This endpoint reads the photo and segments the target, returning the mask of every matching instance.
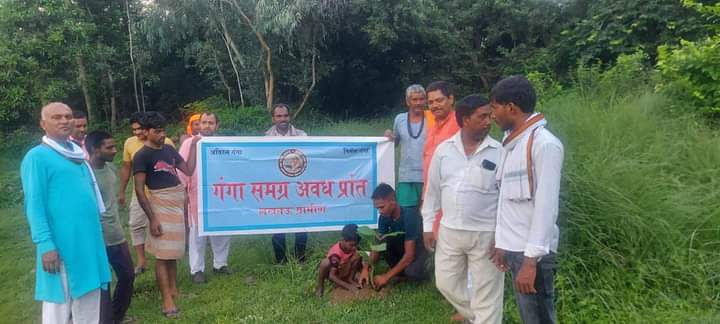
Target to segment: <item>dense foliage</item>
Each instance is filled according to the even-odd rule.
[[[267,106],[274,102],[287,102],[305,112],[308,106],[334,117],[370,117],[387,114],[388,109],[402,105],[402,89],[412,82],[425,84],[438,78],[455,82],[459,93],[486,92],[500,77],[514,73],[540,73],[567,85],[578,62],[605,68],[620,56],[641,50],[649,56],[644,64],[655,64],[658,45],[678,46],[683,40],[699,42],[712,35],[716,17],[701,13],[702,1],[660,0],[656,1],[576,0],[458,0],[448,1],[426,0],[207,0],[153,1],[59,0],[37,1],[0,0],[0,120],[4,134],[34,120],[39,107],[50,100],[61,100],[89,113],[92,123],[117,127],[120,120],[137,110],[159,110],[181,119],[180,108],[191,102],[219,95],[235,106]],[[696,91],[696,81],[689,84]]]
[[[657,67],[661,74],[657,88],[676,99],[675,109],[681,111],[690,111],[710,116],[715,122],[720,116],[720,23],[720,2],[713,5],[703,5],[695,1],[685,0],[687,5],[695,8],[706,16],[707,20],[716,23],[707,26],[715,31],[715,35],[696,41],[682,41],[679,46],[664,45],[659,47],[659,54]]]

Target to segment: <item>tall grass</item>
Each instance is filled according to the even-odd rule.
[[[633,60],[621,61],[621,65],[605,73],[593,68],[580,70],[575,84],[552,98],[544,98],[541,108],[549,121],[549,127],[564,142],[566,155],[561,196],[559,268],[556,283],[560,323],[635,323],[720,322],[720,167],[720,135],[691,116],[677,116],[665,113],[670,101],[652,91],[651,77]],[[228,278],[212,277],[208,286],[191,285],[184,259],[178,268],[183,323],[277,323],[333,322],[412,323],[443,323],[453,312],[431,283],[398,287],[386,298],[344,305],[331,305],[328,300],[311,298],[317,263],[331,243],[337,240],[337,233],[311,234],[308,264],[273,265],[268,235],[233,238],[230,263],[236,272]],[[12,293],[0,299],[0,314],[9,314],[8,322],[29,322],[38,320],[39,306],[32,301],[33,259],[34,252],[21,206],[0,209],[0,243],[0,276],[14,279],[2,281],[0,291]],[[321,115],[309,113],[296,122],[311,135],[347,135],[380,136],[391,124],[393,116],[370,120],[333,121]],[[157,289],[150,273],[138,278],[130,314],[143,322],[160,322]],[[510,280],[506,280],[505,322],[519,323],[510,288]],[[8,154],[2,161],[16,171],[18,156]],[[0,171],[0,179],[17,178],[17,172]],[[123,208],[122,215],[126,223],[127,211]]]
[[[558,283],[560,313],[565,322],[609,321],[613,322],[674,321],[671,314],[681,309],[706,309],[711,312],[720,306],[720,255],[717,251],[720,240],[720,140],[717,133],[701,125],[691,116],[671,117],[664,112],[669,103],[667,99],[653,93],[645,82],[631,82],[650,78],[634,75],[645,72],[620,73],[622,66],[608,72],[600,73],[543,104],[551,128],[565,143],[566,156],[561,202],[561,266]]]

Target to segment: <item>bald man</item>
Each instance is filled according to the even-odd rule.
[[[21,176],[24,193],[25,209],[33,242],[37,250],[35,299],[43,302],[42,309],[42,323],[99,323],[101,289],[106,289],[111,278],[99,216],[105,209],[92,169],[85,160],[83,150],[68,139],[73,127],[73,117],[71,109],[63,103],[51,103],[42,108],[40,124],[45,133],[41,144],[31,149],[25,156],[21,165]]]

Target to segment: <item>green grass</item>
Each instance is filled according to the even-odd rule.
[[[709,129],[690,117],[670,117],[665,112],[667,100],[646,90],[598,91],[582,87],[565,91],[563,95],[542,104],[551,128],[565,143],[566,157],[561,197],[559,270],[556,279],[558,314],[561,323],[715,323],[720,321],[720,170],[720,138],[717,131]],[[337,239],[338,233],[310,234],[310,261],[306,264],[273,265],[269,236],[240,236],[233,239],[230,262],[235,273],[228,277],[210,276],[206,286],[192,286],[189,281],[187,259],[182,261],[179,268],[181,323],[353,323],[444,323],[453,312],[431,283],[398,285],[386,298],[341,305],[332,305],[328,298],[316,299],[312,295],[316,265],[330,244]],[[0,208],[0,274],[1,279],[0,312],[5,323],[38,322],[40,304],[32,300],[34,252],[21,206]],[[390,117],[377,120],[308,123],[299,125],[313,135],[380,135],[393,121]],[[129,314],[144,323],[162,322],[158,292],[151,271],[136,280],[136,292]],[[519,322],[509,286],[505,294],[505,322]],[[15,169],[17,156],[3,158]],[[611,98],[601,93],[613,93]]]

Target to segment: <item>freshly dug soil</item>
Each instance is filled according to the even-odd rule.
[[[356,293],[351,292],[345,289],[337,287],[334,287],[331,294],[330,299],[332,304],[342,304],[349,303],[355,301],[360,301],[365,300],[376,297],[377,298],[381,298],[385,296],[388,289],[384,287],[381,291],[376,291],[370,287],[366,287],[360,290]]]

